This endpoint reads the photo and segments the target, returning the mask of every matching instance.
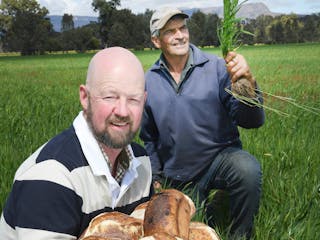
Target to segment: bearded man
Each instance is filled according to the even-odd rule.
[[[16,172],[12,189],[2,213],[0,227],[0,239],[13,240],[21,239],[25,240],[58,239],[64,240],[77,239],[88,225],[92,218],[103,212],[114,211],[130,214],[136,206],[148,200],[153,193],[151,167],[149,159],[144,148],[132,141],[140,126],[144,104],[146,99],[144,73],[143,68],[136,56],[126,49],[118,47],[104,49],[96,54],[89,63],[86,84],[80,86],[80,102],[82,106],[82,110],[74,120],[71,127],[53,138],[42,146],[25,161]]]

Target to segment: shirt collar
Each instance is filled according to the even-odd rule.
[[[165,71],[163,71],[167,76],[167,77],[171,84],[174,89],[178,92],[180,87],[181,87],[186,78],[187,74],[191,72],[192,68],[194,65],[194,53],[192,48],[190,47],[189,46],[189,51],[188,58],[183,70],[182,70],[179,82],[177,83],[173,78],[168,67],[167,62],[163,53],[161,53],[159,60],[159,65],[161,70],[161,68]]]
[[[128,149],[128,146],[127,146],[120,152],[117,158],[117,167],[114,178],[120,184],[125,173],[129,167],[130,163],[133,158],[133,157]],[[99,145],[99,146],[104,158],[108,165],[110,171],[112,171],[113,166],[112,165],[107,154],[105,152],[100,142]]]
[[[108,164],[104,157],[102,152],[96,139],[93,135],[89,126],[86,120],[83,115],[83,111],[81,111],[75,119],[73,123],[77,137],[78,137],[82,150],[88,162],[88,163],[92,170],[94,175],[100,176],[101,175],[105,175],[111,182],[115,181],[111,174]],[[132,161],[137,161],[133,153],[132,149],[130,145],[126,146],[126,151],[130,159],[131,159],[129,167],[130,168]],[[138,166],[135,163],[134,166]]]
[[[112,197],[112,208],[115,208],[122,197],[133,182],[138,176],[137,168],[142,164],[134,155],[131,145],[126,146],[126,153],[132,157],[129,167],[125,172],[120,186],[118,182],[112,176],[108,164],[105,160],[102,152],[97,141],[93,135],[89,126],[83,115],[83,111],[81,111],[75,119],[73,123],[74,128],[77,136],[79,140],[82,150],[94,175],[99,176],[106,176],[109,187]]]

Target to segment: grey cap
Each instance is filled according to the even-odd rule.
[[[153,14],[150,21],[150,28],[151,36],[158,30],[159,30],[164,27],[167,22],[174,16],[179,15],[184,18],[188,18],[189,16],[177,8],[171,7],[163,7],[163,8],[156,10]]]

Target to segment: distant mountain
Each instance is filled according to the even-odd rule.
[[[263,3],[247,3],[249,4],[244,4],[240,9],[237,16],[241,18],[249,18],[254,19],[261,15],[267,15],[275,17],[276,16],[281,14],[282,13],[277,13],[271,12],[267,6]]]
[[[263,3],[247,3],[242,6],[239,11],[237,15],[237,17],[254,19],[261,15],[268,15],[273,16],[273,17],[281,14],[282,13],[277,13],[271,12],[267,6]],[[223,6],[219,6],[221,7],[199,8],[195,8],[181,9],[190,16],[196,11],[200,11],[206,14],[210,13],[213,14],[217,14],[221,19],[223,16]],[[91,22],[96,22],[98,21],[97,17],[87,16],[74,16],[73,19],[75,27],[80,27],[88,24]],[[61,22],[62,16],[55,15],[51,15],[47,17],[49,17],[51,22],[53,25],[55,31],[61,31]]]
[[[91,22],[96,22],[98,21],[97,17],[87,16],[73,16],[74,26],[75,28],[83,26],[88,24]],[[47,17],[49,17],[55,31],[60,32],[61,30],[61,24],[62,16],[54,15],[50,15]]]
[[[275,13],[270,11],[268,7],[263,3],[247,3],[242,6],[237,14],[237,17],[254,19],[261,15],[265,15],[276,16],[281,14],[279,13]],[[206,14],[216,14],[221,18],[223,18],[223,6],[219,6],[221,7],[200,8],[183,9],[183,11],[189,15],[190,16],[194,13],[192,12],[200,11]]]

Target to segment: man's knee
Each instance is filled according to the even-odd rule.
[[[240,150],[240,151],[235,152],[229,156],[229,161],[230,167],[239,180],[245,185],[249,187],[252,185],[252,187],[256,187],[261,185],[261,183],[262,173],[260,164],[254,156],[245,151]]]

